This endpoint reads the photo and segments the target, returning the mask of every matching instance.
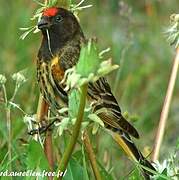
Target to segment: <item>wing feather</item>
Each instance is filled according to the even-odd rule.
[[[106,127],[111,128],[109,127],[121,130],[128,133],[134,137],[139,139],[139,135],[136,129],[122,116],[120,107],[119,106],[115,98],[112,93],[109,85],[107,81],[104,77],[103,77],[94,83],[89,83],[89,87],[88,94],[91,98],[91,99],[95,100],[94,107],[94,113],[95,111],[98,115],[104,122],[106,126]]]

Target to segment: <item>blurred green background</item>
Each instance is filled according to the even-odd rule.
[[[154,138],[160,115],[161,110],[165,95],[175,53],[174,47],[171,47],[167,41],[164,33],[169,25],[169,19],[170,15],[177,12],[179,5],[178,0],[140,0],[136,1],[130,0],[123,1],[115,0],[86,0],[85,4],[93,4],[93,7],[79,13],[80,22],[86,36],[89,37],[96,36],[98,39],[98,43],[101,50],[111,46],[110,55],[115,63],[120,65],[120,69],[116,71],[109,76],[109,81],[114,93],[117,98],[123,112],[128,112],[129,118],[140,133],[141,139],[135,142],[146,154],[148,147],[151,150],[154,143]],[[13,73],[23,70],[24,73],[28,80],[19,90],[15,100],[24,110],[30,114],[34,114],[36,111],[39,92],[36,81],[35,63],[37,54],[41,39],[40,33],[35,34],[31,34],[23,41],[19,39],[22,32],[18,29],[21,27],[28,27],[31,23],[30,18],[38,5],[32,1],[26,0],[7,1],[1,0],[0,13],[0,74],[4,74],[7,79],[6,85],[8,96],[10,98],[14,90],[14,83],[11,78]],[[165,159],[174,150],[179,130],[179,124],[178,120],[179,114],[179,77],[176,84],[168,120],[164,140],[161,151],[161,160]],[[126,175],[129,171],[128,169],[119,172],[119,167],[124,167],[130,163],[109,136],[105,132],[101,132],[106,138],[99,137],[100,141],[99,146],[99,155],[102,162],[104,155],[108,151],[114,170],[114,174]],[[23,115],[16,108],[12,112],[12,120],[13,150],[15,154],[21,154],[21,148],[20,138],[28,139],[27,128],[23,121]],[[1,148],[0,163],[6,153],[7,147],[6,143],[7,139],[6,122],[4,108],[1,102],[0,109],[0,150]],[[2,95],[0,91],[0,100]]]

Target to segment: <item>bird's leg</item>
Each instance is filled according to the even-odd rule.
[[[29,135],[40,134],[44,133],[48,130],[52,130],[51,127],[55,124],[53,123],[60,122],[61,122],[62,119],[68,115],[65,111],[63,114],[59,114],[54,117],[51,118],[52,121],[50,122],[46,120],[46,118],[40,122],[34,121],[31,122],[39,127],[37,128],[35,128],[29,131],[28,133]],[[48,122],[50,123],[47,123]]]
[[[47,123],[46,121],[41,121],[40,123],[34,122],[33,123],[39,126],[37,127],[39,128],[35,128],[28,132],[29,135],[41,134],[44,133],[48,130],[53,130],[51,128],[55,122],[59,121],[59,119],[54,119],[53,121],[48,124]]]

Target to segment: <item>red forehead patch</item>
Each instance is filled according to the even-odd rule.
[[[43,16],[46,16],[51,17],[56,15],[58,11],[58,8],[54,7],[50,7],[52,8],[45,9],[43,12]]]

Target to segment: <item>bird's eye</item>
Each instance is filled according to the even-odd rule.
[[[56,21],[57,22],[61,22],[62,21],[62,17],[63,16],[59,15],[58,16],[57,15],[55,19]]]

